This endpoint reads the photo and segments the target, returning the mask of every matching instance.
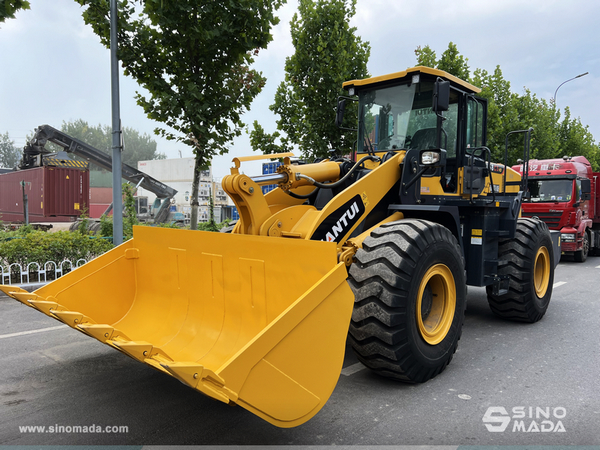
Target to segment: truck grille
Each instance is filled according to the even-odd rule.
[[[521,216],[527,218],[536,217],[545,222],[549,228],[558,228],[560,223],[561,218],[563,213],[561,212],[527,212],[523,211]]]

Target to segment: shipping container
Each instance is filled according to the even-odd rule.
[[[110,202],[109,204],[97,203],[91,203],[89,207],[89,217],[92,218],[97,219],[101,217],[102,215],[110,205]],[[109,215],[109,216],[112,215],[112,209]]]
[[[76,168],[45,166],[24,170],[11,172],[0,175],[0,220],[7,222],[24,221],[23,194],[23,184],[28,200],[29,222],[75,221],[89,205],[89,170],[83,170]]]
[[[109,204],[113,202],[112,193],[112,187],[90,187],[90,204],[99,204],[97,203]]]

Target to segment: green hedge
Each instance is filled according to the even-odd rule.
[[[74,264],[80,259],[90,260],[113,248],[113,244],[107,240],[94,237],[77,232],[61,231],[51,233],[20,229],[15,232],[0,232],[0,264],[7,266],[14,263],[20,264],[23,268],[32,262],[43,264],[48,261],[53,261],[59,263],[66,259],[70,260]]]

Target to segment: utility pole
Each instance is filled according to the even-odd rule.
[[[29,225],[29,221],[28,202],[28,196],[26,193],[25,186],[32,184],[29,182],[25,182],[24,179],[21,183],[23,200],[24,220],[25,225]]]
[[[122,154],[120,116],[119,91],[119,71],[117,53],[117,20],[118,16],[117,7],[117,0],[111,0],[110,7],[110,42],[111,64],[111,89],[112,111],[112,164],[113,198],[113,241],[114,245],[120,245],[123,240],[123,214],[122,191]]]

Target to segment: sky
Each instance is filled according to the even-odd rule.
[[[494,0],[358,0],[356,14],[351,21],[361,39],[370,43],[371,53],[368,69],[372,76],[397,72],[416,65],[415,48],[428,45],[440,56],[452,41],[473,70],[481,68],[491,72],[499,65],[513,92],[522,93],[526,87],[540,98],[550,101],[561,83],[586,71],[590,74],[562,85],[555,96],[559,108],[569,107],[572,115],[588,126],[596,141],[600,141],[600,122],[594,104],[600,105],[600,50],[598,35],[600,4],[599,0]],[[31,0],[31,9],[19,12],[16,17],[0,25],[0,134],[7,132],[18,147],[22,147],[35,127],[45,123],[60,129],[63,122],[83,119],[92,125],[111,124],[110,54],[81,16],[82,8],[72,0]],[[267,84],[242,119],[247,125],[257,119],[269,133],[275,131],[277,118],[269,109],[277,87],[283,79],[285,59],[293,54],[289,23],[297,8],[297,1],[289,0],[278,12],[281,21],[272,31],[274,38],[268,48],[260,53],[253,66],[267,77]],[[152,135],[159,124],[147,118],[134,99],[135,91],[144,92],[133,79],[123,76],[121,70],[120,85],[121,124]],[[248,135],[244,134],[231,143],[229,154],[213,159],[213,174],[216,182],[229,172],[232,158],[252,154]],[[180,143],[154,136],[159,151],[172,158],[193,156],[191,149]],[[260,174],[260,163],[244,163],[242,170],[249,175]]]

